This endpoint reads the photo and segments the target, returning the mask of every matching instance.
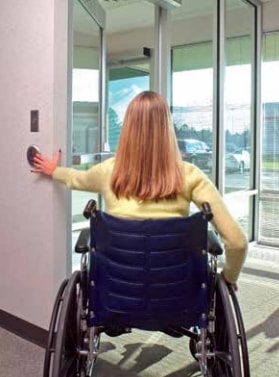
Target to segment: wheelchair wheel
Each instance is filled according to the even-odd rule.
[[[57,329],[53,361],[52,377],[75,377],[80,375],[79,368],[80,359],[78,353],[80,342],[81,331],[80,330],[78,315],[78,310],[80,282],[80,272],[76,271],[72,275],[66,287],[61,308]]]
[[[209,360],[209,377],[241,377],[245,376],[242,371],[239,348],[239,342],[236,323],[230,297],[229,290],[223,279],[219,277],[217,280],[216,291],[216,309],[215,334],[212,339],[212,344],[215,355],[215,360]]]
[[[68,282],[68,279],[65,279],[62,283],[57,293],[53,309],[49,327],[49,332],[47,344],[45,353],[44,364],[43,373],[43,377],[49,377],[52,363],[52,358],[54,350],[54,346],[56,337],[57,325],[57,321],[63,299],[63,294],[66,286]]]
[[[244,377],[250,377],[250,372],[249,357],[245,329],[243,320],[238,300],[235,292],[231,286],[229,286],[229,291],[235,315],[236,320],[238,338],[239,342],[240,356],[242,364],[242,368],[243,374]]]
[[[196,356],[197,351],[198,353],[197,343],[197,339],[195,337],[191,337],[189,341],[189,349],[191,353],[191,354],[196,361],[198,361],[198,358]],[[198,334],[200,334],[200,329],[197,327],[193,327],[195,328],[192,328],[193,333]]]

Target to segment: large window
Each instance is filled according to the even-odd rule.
[[[91,16],[78,0],[74,0],[74,5],[73,22],[74,26],[73,41],[73,63],[72,86],[72,141],[73,165],[75,168],[84,170],[99,161],[95,159],[96,153],[100,151],[100,136],[99,113],[100,108],[99,83],[99,27]],[[76,191],[72,191],[72,213],[73,229],[80,227],[79,223],[85,220],[82,215],[84,207],[89,199],[93,196],[96,200],[98,196],[91,193]]]
[[[262,113],[262,139],[261,147],[262,151],[261,158],[261,165],[260,180],[261,184],[260,195],[259,236],[259,242],[268,245],[279,246],[279,229],[278,224],[279,202],[279,192],[278,188],[279,178],[279,94],[278,90],[279,74],[279,32],[266,33],[263,38],[263,54],[262,77],[262,100],[263,104]]]
[[[211,176],[212,168],[212,131],[213,117],[212,98],[213,94],[212,90],[213,84],[213,71],[212,67],[202,68],[193,69],[173,72],[173,95],[172,102],[173,120],[179,148],[183,160],[193,163],[200,167],[205,173]],[[211,56],[212,54],[212,45],[209,43],[200,45],[173,49],[173,66],[176,67],[183,54],[191,54],[191,50],[198,51],[198,50],[206,52]],[[208,57],[207,53],[204,58]]]
[[[102,105],[102,99],[100,81],[101,72],[99,67],[101,46],[100,41],[100,28],[93,16],[84,6],[84,3],[78,0],[73,0],[73,60],[72,83],[72,136],[71,140],[72,150],[72,164],[75,169],[85,170],[94,164],[100,161],[101,142],[100,141],[101,137],[102,125],[100,121]],[[74,247],[80,229],[84,226],[83,210],[89,199],[99,199],[97,194],[73,190],[71,207],[72,209],[72,243]],[[79,263],[79,256],[73,252],[72,263],[72,267],[74,271]]]
[[[215,0],[192,2],[191,12],[182,13],[178,7],[170,11],[170,18],[163,18],[171,23],[171,62],[172,66],[170,102],[175,129],[182,158],[199,166],[218,186],[230,209],[243,227],[249,239],[254,236],[255,198],[257,193],[254,155],[256,143],[255,137],[256,121],[255,72],[256,64],[256,8],[253,1],[232,0],[224,2],[225,8],[219,9]],[[79,155],[103,151],[106,156],[116,152],[123,119],[128,104],[138,92],[154,87],[156,72],[160,70],[156,65],[153,26],[132,31],[127,39],[121,37],[127,32],[111,33],[107,37],[107,105],[105,139],[106,143],[101,142],[98,118],[100,107],[99,98],[93,98],[97,92],[95,89],[99,74],[98,65],[100,59],[99,28],[77,0],[75,0],[75,15],[84,22],[75,23],[74,42],[73,105],[73,153]],[[271,229],[273,213],[268,208],[276,208],[277,194],[271,183],[277,172],[278,115],[277,98],[271,99],[267,96],[263,107],[264,125],[262,136],[262,160],[260,202],[260,240],[266,242],[269,232],[272,239],[277,238],[276,229]],[[278,34],[274,33],[266,36],[263,87],[273,88],[276,82],[274,78],[270,86],[268,73],[273,72],[272,67],[266,64],[278,64]],[[77,208],[77,213],[73,213],[74,220],[80,221],[79,193],[73,193],[76,199],[72,206]],[[130,37],[137,34],[141,35],[140,39]],[[78,168],[89,168],[88,164],[82,165]],[[126,8],[122,8],[121,13],[126,14]],[[91,33],[85,33],[83,25]],[[83,86],[89,86],[89,93]],[[132,38],[134,43],[128,46]]]
[[[184,31],[190,42],[172,48],[172,108],[174,124],[179,146],[183,159],[197,165],[212,179],[216,178],[216,182],[229,208],[250,239],[252,235],[255,197],[254,182],[254,168],[251,157],[253,141],[256,127],[255,114],[255,85],[254,81],[255,61],[255,19],[256,15],[255,8],[250,3],[239,0],[225,2],[224,14],[220,12],[216,29],[216,2],[206,2],[207,9],[205,14],[196,10],[194,19],[184,18]],[[176,29],[181,32],[182,26]],[[179,39],[174,35],[173,40]],[[202,30],[198,27],[202,24]]]
[[[225,46],[224,102],[224,124],[223,128],[225,140],[223,153],[225,174],[224,177],[224,191],[227,203],[231,211],[238,220],[249,238],[251,237],[250,231],[253,222],[252,213],[252,201],[250,196],[252,168],[251,163],[251,147],[252,139],[251,134],[255,132],[254,114],[256,109],[252,107],[254,93],[253,92],[253,79],[255,35],[254,30],[255,8],[241,0],[234,0],[226,9]],[[241,11],[242,23],[240,24],[241,34],[239,36],[239,31],[235,29],[235,19],[240,13]]]
[[[183,160],[193,163],[200,167],[205,173],[211,176],[212,166],[212,138],[213,116],[213,64],[212,60],[213,56],[212,45],[211,41],[187,46],[182,46],[173,48],[172,55],[172,66],[173,70],[172,77],[172,112],[174,125],[179,147]]]
[[[149,90],[151,86],[150,79],[153,72],[151,53],[154,49],[154,37],[155,5],[147,1],[128,1],[127,3],[119,4],[113,1],[109,2],[104,1],[104,5],[108,10],[108,29],[112,29],[107,34],[106,53],[107,59],[107,135],[108,147],[112,153],[116,152],[121,129],[125,113],[128,105],[137,94],[145,90]],[[109,25],[109,17],[110,9],[114,17],[124,21],[118,26],[118,30],[114,30],[114,22]]]

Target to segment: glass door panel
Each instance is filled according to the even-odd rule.
[[[72,61],[73,65],[72,78],[72,164],[73,168],[81,170],[87,170],[102,159],[101,147],[102,133],[103,127],[101,114],[104,106],[100,93],[102,93],[101,66],[101,53],[102,55],[101,36],[102,30],[96,20],[94,10],[89,9],[83,0],[73,0],[73,56]],[[100,202],[97,194],[72,190],[72,243],[74,247],[81,228],[88,224],[82,214],[85,206],[89,199],[94,199],[98,202]],[[73,253],[72,265],[74,270],[79,262],[80,258]]]
[[[262,129],[261,152],[260,190],[259,223],[259,229],[258,240],[261,244],[279,247],[279,229],[278,224],[279,202],[279,190],[278,186],[279,180],[279,94],[278,90],[279,74],[279,32],[264,33],[263,40],[263,53],[262,76],[262,100],[263,104],[262,113]]]
[[[79,0],[74,0],[73,17],[73,24],[74,28],[73,39],[73,64],[72,87],[72,150],[73,156],[72,163],[74,168],[84,170],[89,168],[98,161],[98,154],[100,151],[100,127],[99,122],[100,116],[100,100],[99,96],[100,90],[99,60],[100,56],[100,29],[98,25]],[[89,199],[93,198],[97,200],[97,195],[91,193],[72,191],[72,214],[73,230],[81,226],[80,222],[84,221],[82,214],[84,207]]]
[[[115,153],[117,148],[118,140],[126,109],[131,100],[140,92],[145,90],[149,90],[150,86],[149,68],[149,59],[145,58],[146,62],[139,64],[132,64],[126,65],[120,68],[111,68],[109,71],[108,96],[108,137],[110,152]]]
[[[172,41],[180,40],[181,30],[184,29],[183,35],[185,36],[183,45],[172,48],[172,112],[174,125],[179,147],[183,160],[195,164],[201,169],[211,178],[212,168],[212,149],[213,127],[213,51],[214,7],[214,1],[207,1],[197,9],[194,1],[189,9],[189,14],[194,14],[194,18],[189,20],[187,13],[184,19],[176,20],[174,10],[172,19],[173,29]],[[202,22],[203,28],[202,33],[199,26]]]
[[[225,135],[224,166],[225,170],[224,189],[228,206],[244,229],[247,235],[249,234],[249,229],[251,222],[250,199],[249,194],[252,170],[251,158],[250,156],[252,139],[251,135],[254,131],[253,113],[252,104],[252,89],[253,85],[252,81],[254,65],[254,38],[255,40],[254,27],[255,9],[250,5],[240,0],[232,0],[227,3],[226,14],[225,41],[225,73],[224,96],[224,129]],[[236,29],[236,20],[238,20],[237,25]]]
[[[107,90],[108,94],[107,99],[108,106],[107,119],[107,134],[108,148],[113,155],[116,151],[121,128],[126,110],[128,105],[137,94],[145,90],[149,90],[151,85],[152,71],[152,56],[154,48],[154,31],[155,5],[148,1],[125,1],[119,2],[102,0],[108,19],[106,31],[107,73],[108,80],[107,85]]]
[[[126,110],[128,105],[137,94],[145,90],[149,90],[151,85],[150,72],[152,76],[152,56],[154,48],[154,30],[155,6],[151,2],[131,1],[120,3],[114,2],[105,2],[104,6],[107,11],[108,17],[116,17],[120,22],[110,26],[108,21],[107,40],[107,71],[108,81],[107,85],[108,95],[108,112],[107,116],[108,130],[108,146],[111,152],[115,153],[117,148],[120,132]]]

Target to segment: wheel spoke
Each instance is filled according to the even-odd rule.
[[[217,359],[221,361],[226,365],[231,368],[232,366],[232,359],[230,354],[226,352],[218,352],[218,350],[215,354]]]
[[[65,339],[65,347],[70,348],[76,350],[77,346],[77,340],[76,335],[71,327],[68,327],[67,339]]]
[[[76,374],[76,355],[72,355],[72,356],[73,357],[62,360],[61,372],[60,376],[63,377],[74,377]],[[64,364],[63,365],[63,360],[64,362]]]

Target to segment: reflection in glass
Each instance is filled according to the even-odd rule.
[[[110,75],[111,78],[108,86],[109,91],[108,106],[108,139],[110,151],[115,152],[117,148],[119,137],[124,116],[128,105],[133,98],[139,93],[149,89],[149,62],[147,68],[145,71],[133,70],[127,67],[119,68],[113,75],[113,70],[111,70]]]
[[[226,63],[225,72],[224,99],[224,124],[225,138],[224,157],[225,177],[224,186],[229,209],[235,212],[235,216],[238,220],[248,236],[250,223],[249,212],[249,204],[250,202],[248,194],[242,191],[250,189],[250,151],[252,123],[252,80],[254,36],[253,22],[255,15],[253,7],[240,0],[235,0],[227,4],[226,15],[225,42],[225,59]],[[235,26],[238,19],[243,21],[237,23],[237,29]]]
[[[275,246],[279,246],[279,229],[278,224],[279,202],[279,193],[278,189],[279,177],[279,95],[278,91],[279,69],[279,32],[264,33],[263,42],[262,88],[262,100],[263,104],[262,113],[262,130],[261,151],[262,149],[260,178],[261,184],[260,198],[259,219],[259,242],[268,245]]]
[[[124,116],[128,105],[135,96],[142,91],[150,89],[150,70],[151,52],[154,48],[154,32],[155,6],[151,2],[145,1],[131,1],[123,2],[122,6],[116,2],[103,1],[107,16],[107,29],[106,37],[107,73],[108,81],[107,86],[108,94],[107,98],[108,102],[107,111],[107,135],[108,147],[112,154],[116,152],[117,147]],[[118,22],[110,24],[110,17],[115,18],[117,13]]]
[[[212,165],[212,139],[213,117],[213,52],[212,42],[206,42],[193,45],[189,45],[173,48],[172,55],[173,72],[172,73],[172,111],[175,130],[177,136],[178,144],[183,160],[197,165],[207,174],[211,177]]]
[[[83,170],[87,169],[93,164],[97,162],[93,155],[100,151],[99,140],[99,136],[100,132],[99,127],[99,33],[99,27],[78,0],[74,0],[73,25],[74,25],[73,44],[73,65],[72,88],[72,115],[72,141],[73,167]],[[85,220],[82,215],[84,207],[89,199],[94,198],[95,194],[82,192],[72,191],[72,214],[73,228],[79,227],[78,223]]]
[[[99,90],[99,27],[94,20],[84,8],[78,0],[73,0],[73,61],[72,85],[72,162],[75,169],[86,170],[100,160],[95,158],[100,150],[99,139],[100,141],[99,116],[100,107]],[[97,194],[72,190],[72,244],[74,248],[80,230],[83,226],[85,219],[82,214],[85,207],[89,199],[93,199],[97,200]],[[78,255],[73,252],[72,259],[72,269],[74,270],[79,267],[80,259]]]
[[[252,89],[252,74],[254,35],[253,31],[254,9],[249,5],[240,0],[234,0],[229,3],[226,10],[225,61],[226,61],[225,74],[224,97],[225,108],[224,115],[225,145],[225,192],[227,193],[244,189],[249,189],[250,179],[250,151],[252,119],[251,99]],[[243,22],[235,29],[235,20],[238,19],[241,13]]]
[[[214,46],[213,48],[215,9],[215,1],[211,0],[188,3],[187,12],[181,14],[180,8],[172,10],[172,34],[171,38],[173,42],[172,53],[172,87],[171,100],[173,120],[179,147],[183,160],[195,164],[201,169],[211,178],[212,168],[213,113]]]

